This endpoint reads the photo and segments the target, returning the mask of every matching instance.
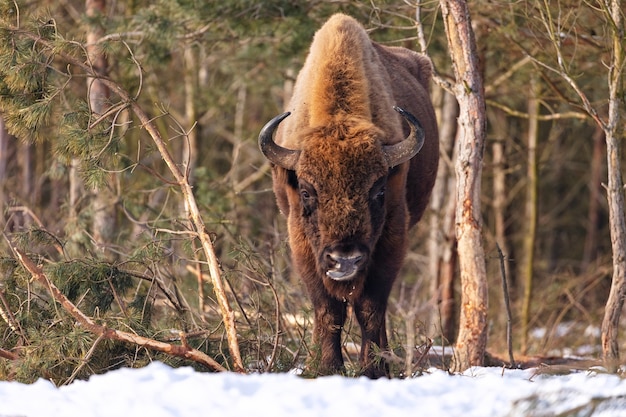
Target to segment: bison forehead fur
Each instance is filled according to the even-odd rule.
[[[385,180],[388,173],[379,140],[380,132],[376,128],[349,130],[338,140],[330,141],[328,132],[335,129],[331,126],[315,129],[308,133],[308,140],[295,171],[295,180],[289,203],[297,224],[303,228],[309,244],[314,253],[318,272],[325,277],[327,267],[324,257],[324,251],[332,250],[334,244],[344,245],[345,252],[358,246],[368,254],[374,250],[374,246],[380,234],[384,216],[383,196],[385,192]],[[309,194],[309,198],[315,198],[316,207],[307,207],[301,195],[303,191]]]
[[[368,129],[355,129],[348,131],[343,135],[334,134],[335,126],[326,126],[314,129],[307,134],[307,140],[302,152],[296,171],[297,177],[315,184],[319,193],[342,194],[366,194],[375,181],[387,174],[388,168],[385,163],[380,141],[381,132],[372,126]]]
[[[362,333],[362,342],[359,361],[366,376],[377,377],[387,374],[387,366],[373,355],[377,349],[387,349],[385,315],[388,297],[405,255],[409,228],[417,222],[424,212],[436,175],[438,160],[438,136],[436,122],[428,91],[431,69],[429,60],[410,50],[383,46],[371,41],[363,27],[352,18],[339,14],[332,17],[316,34],[304,65],[297,78],[286,113],[271,120],[259,136],[260,148],[273,164],[274,190],[279,208],[287,217],[289,240],[295,268],[303,280],[315,310],[314,342],[319,346],[319,355],[314,373],[322,374],[335,372],[343,366],[341,347],[341,330],[347,315],[346,303],[351,303]],[[393,109],[399,110],[408,123],[404,122]]]

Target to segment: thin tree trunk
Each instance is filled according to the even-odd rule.
[[[456,339],[458,321],[457,320],[457,304],[454,295],[454,289],[456,280],[458,261],[457,248],[455,236],[455,212],[456,200],[451,198],[443,211],[444,219],[442,230],[445,234],[444,245],[442,249],[439,267],[439,274],[438,279],[440,283],[439,290],[439,305],[441,333],[447,343],[453,344]]]
[[[456,241],[454,233],[454,213],[455,197],[453,191],[455,187],[455,179],[453,166],[455,142],[457,131],[458,103],[453,95],[441,89],[443,102],[439,118],[440,146],[440,151],[443,161],[439,166],[435,186],[431,198],[431,209],[433,213],[430,219],[429,257],[430,263],[431,291],[437,304],[431,315],[431,328],[435,327],[435,336],[443,336],[448,343],[453,343],[456,332],[455,324],[456,314],[456,307],[454,297],[454,278],[456,274]]]
[[[80,162],[77,158],[73,158],[70,162],[69,173],[68,171],[69,183],[69,215],[70,221],[75,220],[78,215],[78,205],[84,193],[84,185],[79,173],[80,169]]]
[[[462,291],[459,329],[452,368],[457,371],[464,370],[471,366],[483,366],[487,340],[487,324],[488,290],[482,234],[482,222],[480,210],[480,199],[482,164],[486,127],[486,114],[483,83],[481,78],[475,39],[467,3],[462,0],[440,0],[447,38],[456,81],[453,89],[460,107],[459,126],[460,130],[457,142],[457,160],[455,166],[457,179],[456,232]]]
[[[196,94],[198,87],[199,74],[197,57],[194,49],[192,45],[187,45],[182,56],[185,64],[184,75],[185,99],[185,113],[186,133],[183,139],[181,160],[183,165],[182,169],[186,172],[189,183],[193,186],[195,181],[195,170],[198,159],[198,144],[197,117]],[[198,310],[203,321],[205,320],[205,297],[204,290],[205,276],[202,270],[200,260],[196,259],[195,265],[192,266],[193,271],[197,278],[198,306]],[[183,211],[188,213],[187,203],[185,199],[181,203]],[[198,252],[194,249],[194,255]]]
[[[33,180],[33,159],[32,155],[33,151],[33,146],[32,144],[19,141],[17,146],[18,150],[17,158],[21,173],[20,181],[22,182],[17,193],[19,198],[23,203],[23,204],[32,209],[32,194],[34,178]],[[32,218],[22,213],[19,218],[20,220],[19,226],[26,228],[30,226],[32,222]]]
[[[626,292],[626,223],[624,215],[624,189],[621,168],[620,156],[621,152],[620,143],[622,128],[620,118],[620,98],[624,94],[623,77],[626,60],[624,56],[624,43],[625,31],[620,0],[606,0],[604,4],[608,17],[613,43],[612,58],[609,69],[609,99],[608,120],[604,127],[607,150],[607,158],[608,180],[607,188],[609,212],[609,220],[613,261],[613,270],[612,283],[602,325],[602,349],[605,365],[611,369],[615,369],[619,362],[618,326]]]
[[[540,102],[536,77],[532,77],[530,87],[530,95],[528,99],[528,126],[527,173],[525,215],[525,222],[527,229],[523,238],[523,246],[520,278],[524,284],[524,293],[522,302],[521,321],[521,331],[522,353],[526,354],[530,317],[530,310],[532,298],[533,282],[534,249],[536,237],[538,180],[537,171],[537,146],[539,121],[538,119]]]
[[[92,208],[93,212],[92,223],[92,231],[95,244],[103,250],[112,242],[116,228],[115,197],[111,187],[115,185],[115,177],[114,173],[108,173],[108,185],[98,186],[93,190],[93,197]],[[97,41],[104,35],[103,28],[96,23],[90,25],[87,35],[87,43],[86,48],[90,64],[95,74],[99,76],[106,76],[108,71],[108,64],[105,56]],[[104,113],[107,107],[110,94],[109,88],[96,77],[87,77],[87,84],[91,111],[98,117]],[[99,16],[104,16],[106,4],[106,0],[86,0],[85,7],[87,16],[93,19]],[[107,252],[107,256],[111,257],[114,252]]]
[[[31,200],[33,176],[32,151],[32,145],[28,143],[19,142],[19,152],[18,157],[21,173],[21,185],[19,193],[20,193],[19,197],[23,200],[26,205],[30,206]]]
[[[506,257],[510,256],[510,251],[507,236],[506,212],[508,206],[506,176],[507,163],[505,145],[505,140],[508,136],[507,127],[508,126],[505,114],[495,108],[495,113],[491,118],[491,125],[495,134],[495,138],[492,142],[493,176],[493,195],[494,229],[495,238],[505,257],[504,269],[509,285],[514,280],[510,270],[510,262],[506,262]],[[513,286],[508,285],[510,290]]]
[[[7,206],[7,201],[5,201],[6,196],[5,195],[6,181],[8,170],[7,164],[8,160],[7,152],[8,154],[10,136],[5,126],[4,120],[0,115],[0,208],[2,209],[2,213],[0,213],[0,229],[4,230],[5,222],[5,209]]]
[[[601,186],[604,165],[603,158],[605,151],[605,141],[604,130],[598,125],[593,136],[593,149],[589,181],[590,201],[588,210],[585,241],[582,261],[581,266],[582,271],[586,271],[596,256],[598,243],[598,230],[600,211],[600,200],[602,197],[602,184]]]
[[[196,93],[198,90],[198,69],[197,58],[193,47],[190,45],[185,48],[184,55],[185,68],[184,75],[185,97],[185,119],[187,126],[186,141],[183,146],[182,160],[185,167],[190,184],[193,186],[194,182],[194,171],[196,167],[198,158],[198,133],[196,124],[197,120]]]

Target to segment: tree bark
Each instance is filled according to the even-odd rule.
[[[507,189],[507,166],[506,139],[508,136],[506,115],[498,109],[493,109],[492,117],[490,119],[490,124],[494,132],[495,139],[491,141],[492,145],[493,181],[493,201],[492,205],[494,213],[494,228],[495,240],[501,249],[505,258],[504,268],[508,286],[511,291],[514,287],[514,276],[511,272],[510,263],[506,258],[511,255],[507,233],[507,210],[508,206]]]
[[[521,329],[522,353],[526,354],[527,349],[530,318],[530,310],[532,298],[533,281],[534,250],[536,237],[538,186],[537,163],[537,147],[539,122],[538,118],[539,112],[539,96],[536,76],[532,76],[530,87],[530,95],[528,99],[528,132],[527,167],[525,213],[525,223],[527,228],[523,238],[523,245],[521,269],[520,277],[524,286],[521,316]]]
[[[201,90],[198,89],[198,66],[196,54],[192,45],[187,45],[184,51],[183,55],[185,66],[184,76],[185,98],[185,117],[186,127],[185,142],[182,147],[182,159],[190,184],[194,186],[194,173],[197,163],[199,152],[197,121],[196,92]]]
[[[487,340],[487,317],[488,297],[485,260],[482,238],[482,222],[480,210],[480,199],[482,164],[486,127],[486,114],[483,82],[481,78],[475,39],[467,3],[462,0],[440,0],[445,29],[456,81],[454,87],[454,92],[460,107],[459,124],[460,129],[457,144],[457,157],[455,168],[457,178],[456,233],[462,291],[459,329],[452,368],[456,371],[461,371],[473,366],[483,366]]]
[[[624,53],[625,31],[620,0],[604,0],[604,5],[607,16],[608,25],[612,31],[612,57],[609,69],[608,83],[609,87],[609,103],[607,123],[603,126],[607,149],[607,163],[608,175],[607,194],[609,210],[609,220],[613,261],[613,272],[611,288],[602,324],[602,346],[603,358],[607,367],[613,370],[619,363],[618,327],[626,291],[626,223],[624,215],[624,189],[620,161],[621,147],[620,143],[622,128],[620,118],[620,98],[624,94],[623,75],[626,64]]]
[[[89,62],[93,69],[93,73],[98,76],[87,76],[88,98],[92,114],[97,118],[103,114],[107,107],[110,95],[109,88],[97,77],[105,77],[108,72],[108,65],[107,60],[98,42],[104,34],[103,28],[96,23],[92,23],[88,28],[86,49]],[[93,213],[92,222],[92,235],[94,242],[110,259],[115,253],[106,250],[113,240],[116,224],[115,202],[116,198],[112,188],[115,183],[115,174],[108,172],[108,185],[94,187],[92,206]],[[99,16],[103,16],[105,12],[106,0],[85,0],[86,16],[93,19]]]
[[[443,161],[439,164],[437,177],[431,198],[431,209],[433,214],[430,219],[429,255],[430,265],[431,292],[434,296],[436,307],[431,315],[430,327],[435,331],[434,337],[441,336],[449,343],[453,343],[456,335],[456,306],[454,296],[454,278],[456,274],[456,243],[454,227],[455,185],[455,179],[453,162],[457,131],[458,104],[454,96],[442,89],[442,109],[439,116],[440,134],[440,151]]]
[[[587,271],[592,261],[596,258],[598,245],[598,230],[601,207],[600,202],[602,198],[602,181],[604,165],[603,161],[605,153],[605,141],[604,130],[599,126],[597,126],[593,136],[593,149],[590,172],[590,176],[588,185],[590,194],[586,228],[586,232],[581,271]]]
[[[4,119],[0,115],[0,207],[2,207],[3,211],[0,215],[0,229],[4,230],[5,222],[6,221],[5,217],[4,208],[8,207],[5,194],[7,173],[8,173],[8,165],[7,167],[8,158],[9,140],[10,136],[5,126]]]

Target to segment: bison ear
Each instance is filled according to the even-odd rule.
[[[394,110],[398,112],[407,122],[410,126],[411,132],[403,141],[396,144],[383,146],[383,152],[389,168],[392,168],[400,164],[409,160],[419,152],[424,144],[425,138],[424,130],[416,117],[409,112],[399,107],[393,106]]]
[[[261,130],[258,139],[260,148],[265,157],[272,163],[288,170],[295,170],[296,165],[301,151],[287,149],[275,143],[274,138],[275,131],[278,126],[286,117],[290,115],[290,112],[286,112],[271,119]]]

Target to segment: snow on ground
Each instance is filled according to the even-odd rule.
[[[173,369],[159,362],[140,369],[121,369],[58,388],[43,379],[30,385],[13,382],[0,382],[0,417],[48,417],[143,416],[158,417],[241,416],[300,417],[337,415],[343,417],[445,416],[482,417],[507,416],[626,416],[626,381],[616,376],[594,371],[581,372],[558,376],[538,375],[536,369],[516,370],[493,368],[473,368],[460,375],[450,375],[444,371],[433,369],[422,376],[409,379],[373,380],[335,376],[307,379],[291,374],[268,374],[200,373],[188,367]]]

